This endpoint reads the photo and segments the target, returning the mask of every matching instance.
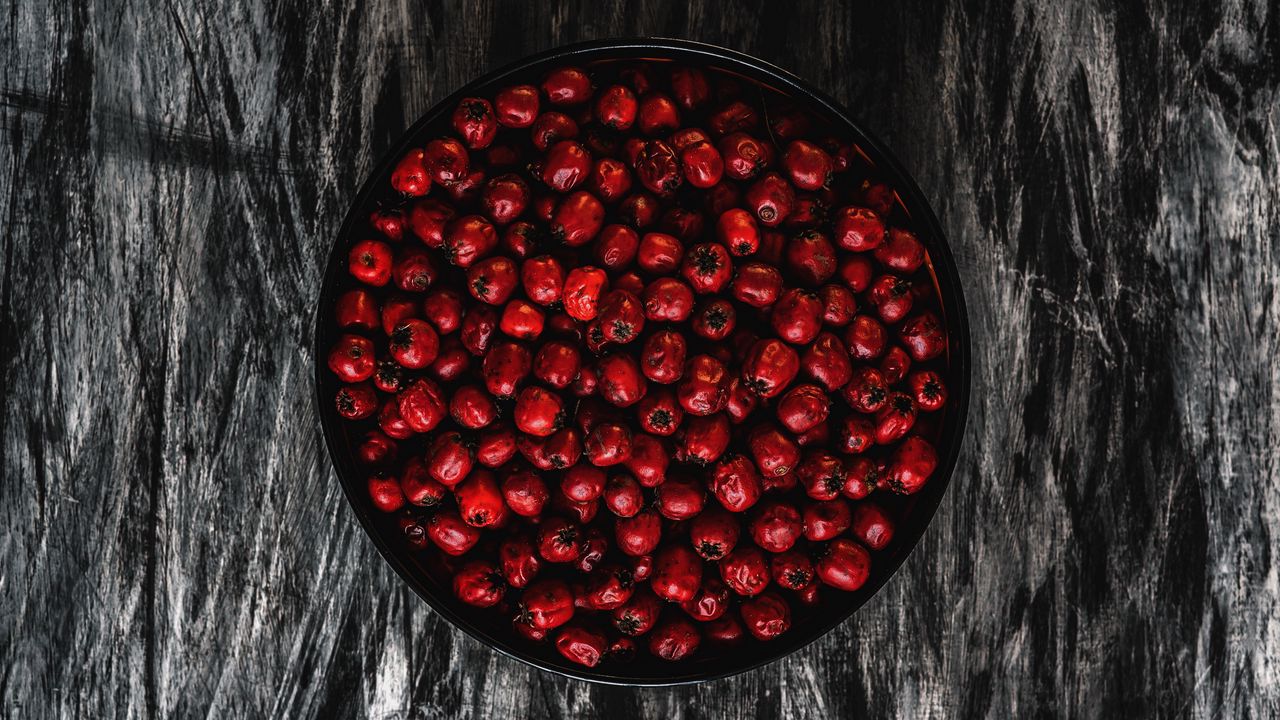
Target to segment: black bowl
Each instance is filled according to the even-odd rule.
[[[638,39],[588,42],[551,50],[512,64],[472,82],[439,103],[408,130],[394,148],[384,156],[355,199],[333,247],[318,300],[314,348],[317,401],[327,446],[352,509],[384,558],[414,591],[449,621],[488,646],[538,668],[589,681],[621,685],[654,686],[694,683],[734,675],[779,659],[813,642],[849,617],[888,581],[920,539],[944,494],[958,456],[966,419],[970,381],[970,357],[968,323],[957,269],[939,223],[916,184],[887,151],[828,96],[785,71],[742,53],[706,44],[673,39]],[[899,205],[896,209],[926,245],[949,337],[946,376],[950,397],[937,446],[940,465],[922,492],[899,501],[900,519],[892,544],[874,555],[871,577],[857,593],[826,593],[816,617],[798,620],[790,632],[769,643],[750,642],[728,654],[667,664],[642,652],[632,664],[606,664],[591,670],[568,662],[548,643],[534,646],[486,611],[466,606],[454,598],[449,582],[430,570],[423,553],[410,548],[392,517],[372,508],[363,474],[353,461],[353,433],[336,412],[332,401],[339,385],[326,366],[325,357],[337,334],[330,321],[341,281],[345,276],[347,247],[367,225],[371,199],[386,191],[385,182],[397,160],[411,147],[419,146],[429,127],[446,119],[461,98],[475,95],[490,96],[501,86],[526,82],[536,85],[548,70],[566,64],[585,66],[620,61],[679,62],[738,75],[790,98],[857,144],[882,179],[897,191]]]

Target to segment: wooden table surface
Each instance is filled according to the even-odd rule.
[[[1149,3],[911,0],[840,6],[803,2],[570,4],[503,1],[18,0],[0,14],[0,203],[3,481],[0,502],[0,709],[8,717],[649,717],[676,718],[989,717],[1273,716],[1280,711],[1280,586],[1274,560],[1280,538],[1280,140],[1280,12],[1274,2]],[[625,690],[565,681],[501,656],[454,630],[411,594],[379,556],[349,511],[322,445],[312,393],[311,314],[324,259],[356,186],[404,126],[470,78],[528,53],[577,40],[620,35],[676,35],[731,46],[791,69],[841,100],[896,152],[934,203],[961,266],[973,329],[974,393],[965,448],[944,505],[908,564],[866,608],[822,641],[774,665],[728,680],[681,689]]]

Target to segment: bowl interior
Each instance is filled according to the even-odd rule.
[[[591,681],[633,685],[659,685],[695,682],[738,673],[774,660],[807,645],[845,619],[879,590],[913,549],[941,501],[957,457],[967,409],[969,386],[968,326],[955,264],[936,219],[916,185],[891,156],[830,99],[782,70],[734,51],[686,41],[648,40],[604,41],[566,47],[525,59],[466,85],[423,116],[381,161],[355,199],[333,247],[318,302],[315,339],[317,402],[330,455],[354,512],[386,560],[421,597],[458,627],[490,646],[540,668]],[[875,554],[871,578],[855,593],[826,593],[816,613],[796,613],[792,630],[770,643],[749,643],[726,654],[699,653],[695,659],[670,664],[640,652],[634,662],[587,669],[564,660],[550,643],[534,644],[517,635],[491,611],[476,609],[457,601],[431,553],[416,551],[406,543],[394,517],[374,510],[367,493],[364,474],[357,466],[352,452],[366,428],[357,429],[339,417],[332,402],[339,384],[325,366],[326,353],[338,335],[331,322],[335,301],[346,276],[346,253],[351,244],[368,236],[368,216],[378,201],[391,194],[387,179],[397,159],[410,148],[423,146],[427,138],[449,130],[449,114],[461,98],[474,95],[491,96],[501,87],[520,82],[538,83],[548,70],[571,63],[605,76],[634,61],[687,64],[738,78],[759,88],[765,109],[796,104],[829,125],[835,135],[855,143],[879,177],[898,192],[893,224],[909,227],[924,242],[929,253],[928,268],[936,284],[949,339],[945,373],[950,396],[936,441],[940,464],[932,480],[916,495],[885,499],[900,519],[891,545]]]

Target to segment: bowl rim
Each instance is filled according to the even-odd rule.
[[[559,46],[515,60],[470,81],[435,104],[399,136],[377,162],[363,182],[331,244],[327,265],[315,303],[313,347],[315,399],[326,449],[352,511],[382,557],[423,601],[457,628],[488,647],[535,668],[577,680],[625,687],[658,687],[686,685],[731,677],[773,663],[806,647],[854,616],[900,569],[930,525],[951,480],[965,436],[971,379],[969,323],[958,270],[940,223],[919,187],[894,156],[830,95],[773,64],[738,51],[698,41],[656,37],[623,37],[588,41]],[[366,221],[365,208],[401,155],[413,146],[413,140],[477,88],[495,84],[512,75],[522,75],[541,66],[608,60],[639,60],[645,59],[713,65],[764,84],[818,109],[835,125],[841,126],[893,186],[903,207],[907,209],[928,251],[948,334],[949,407],[938,444],[939,462],[933,478],[915,498],[910,524],[900,525],[893,543],[900,547],[857,592],[858,597],[844,612],[815,624],[805,632],[768,645],[760,656],[721,670],[691,672],[680,670],[687,665],[673,663],[670,676],[641,677],[568,665],[557,666],[524,651],[462,616],[421,581],[418,569],[407,561],[405,547],[392,547],[367,506],[367,491],[337,439],[345,433],[325,391],[327,347],[334,331],[326,325],[343,274],[346,241]]]

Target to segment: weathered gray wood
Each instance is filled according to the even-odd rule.
[[[525,3],[512,0],[342,3],[172,0],[19,0],[0,15],[0,200],[3,483],[0,500],[0,711],[11,717],[277,716],[282,717],[610,717],[1081,716],[1269,716],[1280,713],[1280,592],[1273,561],[1280,532],[1280,297],[1275,269],[1280,238],[1280,13],[1274,3],[997,2],[806,3]],[[896,151],[934,202],[962,267],[973,326],[975,387],[967,446],[942,511],[904,570],[854,619],[806,651],[757,672],[695,688],[632,691],[567,682],[499,656],[450,628],[400,585],[351,517],[323,451],[310,389],[309,321],[323,260],[355,187],[402,127],[469,78],[527,53],[582,38],[644,34],[684,36],[735,47],[800,73],[845,102]]]

